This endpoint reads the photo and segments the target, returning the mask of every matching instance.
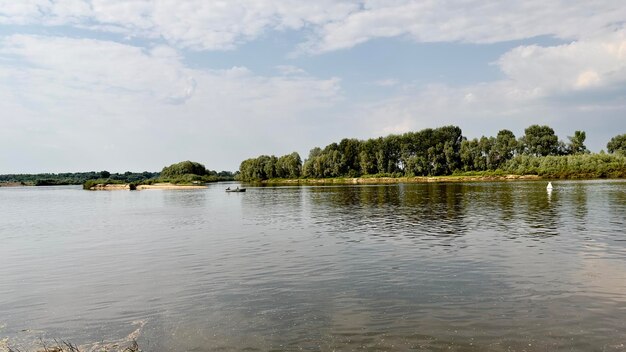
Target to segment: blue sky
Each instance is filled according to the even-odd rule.
[[[547,1],[529,0],[521,2],[373,0],[266,1],[82,0],[0,0],[0,173],[83,171],[92,170],[127,171],[160,170],[164,165],[187,159],[203,162],[211,170],[236,170],[241,160],[263,154],[282,155],[296,150],[305,158],[311,148],[349,137],[368,138],[450,124],[459,125],[467,138],[495,135],[501,129],[510,129],[519,137],[527,126],[537,123],[551,125],[563,141],[576,130],[586,130],[588,148],[599,152],[611,137],[626,132],[626,5],[618,1]]]

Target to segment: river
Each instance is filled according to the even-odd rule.
[[[84,346],[99,341],[123,341],[131,335],[144,351],[334,351],[444,351],[626,351],[626,181],[602,180],[598,181],[555,181],[551,194],[543,181],[291,187],[249,187],[246,193],[224,193],[227,184],[212,184],[200,190],[87,191],[75,187],[30,187],[0,188],[0,341],[25,350],[56,337]]]

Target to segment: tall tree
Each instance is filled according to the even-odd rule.
[[[308,177],[321,177],[316,172],[315,165],[318,159],[322,152],[321,148],[317,147],[310,150],[308,158],[304,162],[302,169],[303,176]]]
[[[376,158],[377,144],[378,139],[370,139],[360,144],[359,162],[360,166],[360,174],[375,174],[379,172],[377,166]]]
[[[466,140],[462,141],[460,153],[461,162],[463,171],[477,171],[485,169],[485,165],[479,143],[478,139],[475,138],[471,140]]]
[[[573,136],[568,136],[569,142],[567,146],[567,151],[571,154],[581,154],[588,153],[588,149],[584,144],[586,137],[586,133],[583,131],[575,131]]]
[[[361,142],[356,139],[348,139],[346,138],[341,141],[339,145],[339,150],[341,153],[341,160],[342,168],[341,173],[348,176],[355,177],[360,175],[359,151]]]
[[[302,173],[302,161],[299,154],[296,152],[292,152],[292,153],[283,157],[284,161],[283,165],[285,172],[285,177],[292,178],[299,178]]]
[[[537,156],[558,155],[559,142],[558,138],[551,127],[547,126],[532,125],[525,129],[525,134],[521,139],[522,152],[525,154]]]
[[[514,134],[509,130],[504,129],[499,131],[496,137],[494,147],[493,145],[492,151],[493,157],[492,155],[491,161],[495,168],[501,167],[505,162],[509,160],[514,156],[518,146],[518,143]]]
[[[622,134],[614,137],[607,143],[607,149],[609,153],[621,153],[626,154],[626,134]]]

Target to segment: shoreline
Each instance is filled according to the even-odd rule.
[[[0,182],[0,187],[17,187],[28,186],[28,185],[22,182]]]
[[[503,181],[532,180],[553,179],[544,177],[537,175],[508,175],[494,176],[428,176],[406,177],[373,177],[341,178],[311,179],[276,179],[264,180],[250,183],[260,183],[266,185],[304,185],[327,184],[339,184],[343,185],[354,184],[385,184],[408,183],[439,183],[462,182],[480,182]]]
[[[150,185],[137,185],[134,190],[152,190],[156,189],[165,190],[180,190],[199,189],[203,189],[208,187],[204,184],[194,185],[179,185],[168,183],[158,183]],[[131,184],[98,184],[89,188],[89,190],[93,190],[95,191],[102,190],[106,191],[121,190],[131,190]]]

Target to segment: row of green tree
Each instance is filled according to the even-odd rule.
[[[541,163],[560,164],[569,162],[575,165],[587,159],[580,157],[590,153],[585,145],[586,133],[578,130],[563,143],[549,126],[532,125],[525,129],[524,135],[518,138],[509,130],[502,130],[494,137],[485,137],[469,139],[463,136],[460,128],[456,126],[448,126],[365,140],[345,139],[322,148],[316,147],[311,150],[307,159],[300,165],[300,157],[296,152],[280,157],[264,155],[241,162],[239,178],[244,181],[265,180],[275,178],[312,178],[357,177],[365,175],[404,176],[434,176],[487,171],[505,171],[518,174],[539,174],[545,169],[554,169]],[[606,162],[612,165],[601,175],[615,175],[615,168],[619,170],[623,156],[595,157],[593,165]],[[613,137],[607,146],[609,153],[620,152],[626,153],[626,134]],[[573,159],[567,156],[579,156]]]
[[[299,178],[302,174],[302,161],[299,154],[295,152],[280,157],[263,155],[258,157],[245,160],[241,163],[239,171],[239,179],[244,180],[262,180],[276,178]]]
[[[158,177],[159,173],[145,171],[140,173],[127,171],[123,173],[111,173],[107,171],[101,171],[99,172],[94,171],[90,172],[62,173],[21,174],[10,174],[0,175],[0,182],[20,183],[26,185],[44,186],[57,185],[77,185],[82,184],[86,181],[92,179],[109,179],[126,183],[136,182],[142,180]]]
[[[161,172],[151,172],[145,171],[140,173],[136,172],[112,173],[105,171],[96,172],[58,173],[26,174],[12,174],[0,175],[0,183],[20,183],[24,185],[46,186],[55,185],[76,185],[85,184],[90,180],[90,184],[105,183],[123,183],[134,184],[163,182],[180,183],[207,182],[225,181],[234,179],[234,174],[229,171],[223,171],[219,172],[206,169],[205,166],[199,163],[190,161],[184,161],[163,168]]]

